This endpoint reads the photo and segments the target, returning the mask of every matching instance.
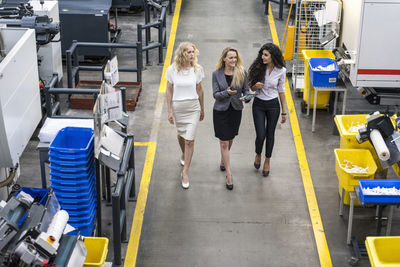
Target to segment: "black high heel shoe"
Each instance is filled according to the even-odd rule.
[[[226,187],[228,190],[232,190],[233,188],[233,183],[231,184],[226,183]],[[227,180],[227,175],[226,178]],[[233,180],[233,175],[232,178]]]
[[[264,169],[262,173],[264,177],[267,177],[269,175],[270,171],[264,171]]]
[[[260,163],[258,163],[258,164],[254,162],[254,167],[258,170],[260,167]]]

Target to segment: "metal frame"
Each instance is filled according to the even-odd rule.
[[[279,19],[282,20],[283,16],[283,8],[284,0],[263,0],[263,3],[265,3],[265,15],[268,15],[269,6],[269,2],[279,3]],[[288,0],[285,0],[286,5],[288,2]]]
[[[100,48],[115,48],[136,49],[136,68],[120,67],[119,66],[118,71],[123,72],[137,72],[137,82],[141,82],[142,78],[142,68],[143,64],[142,53],[142,43],[138,42],[135,44],[108,43],[78,42],[74,39],[71,46],[66,52],[66,60],[67,74],[68,88],[72,88],[79,83],[79,70],[90,71],[100,71],[104,68],[101,66],[87,66],[79,65],[78,55],[77,48],[81,47]],[[75,83],[73,86],[73,79]],[[83,93],[80,91],[76,93]]]
[[[145,46],[142,47],[142,51],[146,51],[146,64],[150,66],[149,54],[149,50],[153,49],[158,48],[159,52],[159,64],[163,63],[163,50],[166,46],[166,6],[162,5],[162,6],[156,3],[152,2],[145,2],[145,24],[138,24],[137,27],[138,38],[138,42],[143,43],[143,37],[142,33],[145,29]],[[150,22],[150,9],[152,6],[155,10],[159,10],[160,14],[158,20],[154,22]],[[158,31],[158,42],[150,44],[151,42],[151,31],[150,33],[151,28],[156,28]]]
[[[292,71],[293,77],[293,88],[295,92],[300,91],[304,88],[304,61],[302,53],[302,50],[333,50],[336,46],[336,37],[328,45],[322,46],[320,42],[320,38],[332,30],[338,31],[339,27],[339,23],[329,23],[320,27],[317,22],[314,16],[314,12],[322,9],[326,4],[326,0],[296,0],[295,41],[293,59],[293,67]],[[340,18],[338,18],[339,22]]]
[[[117,180],[112,197],[113,230],[114,266],[122,266],[121,246],[121,242],[128,242],[126,226],[126,216],[127,200],[134,201],[135,193],[135,175],[134,152],[134,135],[127,135],[123,133],[119,133],[120,135],[125,137],[126,143],[125,150],[120,167],[117,173]]]

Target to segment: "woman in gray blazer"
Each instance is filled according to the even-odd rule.
[[[226,170],[226,187],[229,191],[233,189],[233,180],[230,165],[230,158],[229,151],[232,145],[234,137],[238,134],[242,113],[244,99],[242,97],[249,93],[248,87],[247,76],[239,52],[235,49],[231,47],[227,47],[223,51],[220,58],[217,63],[216,68],[212,76],[213,96],[215,99],[215,103],[213,109],[213,119],[215,136],[220,139],[221,160],[220,167],[221,172]]]

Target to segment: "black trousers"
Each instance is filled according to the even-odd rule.
[[[264,141],[265,139],[265,155],[268,159],[271,157],[274,144],[274,138],[276,126],[279,118],[280,112],[280,106],[278,98],[276,98],[269,100],[262,100],[256,97],[253,102],[252,109],[253,117],[256,133],[255,148],[255,152],[260,155],[262,152]]]

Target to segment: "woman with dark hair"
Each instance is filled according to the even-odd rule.
[[[247,79],[247,75],[243,66],[242,59],[236,48],[228,47],[223,50],[217,63],[216,68],[212,75],[213,95],[215,99],[213,110],[213,120],[215,136],[220,140],[221,161],[220,166],[221,171],[226,171],[226,187],[229,191],[233,189],[233,179],[231,171],[230,158],[229,151],[232,145],[234,137],[238,134],[242,113],[243,105],[241,97],[249,93]]]
[[[261,157],[264,141],[265,139],[265,159],[262,173],[264,177],[269,175],[270,169],[270,160],[274,144],[274,136],[277,123],[280,115],[282,116],[281,123],[285,122],[287,118],[284,89],[285,91],[286,69],[281,50],[275,45],[271,43],[265,43],[260,49],[257,57],[249,68],[249,85],[251,90],[257,92],[252,106],[253,118],[256,132],[255,149],[256,155],[254,163],[254,168],[259,169],[261,164]]]

